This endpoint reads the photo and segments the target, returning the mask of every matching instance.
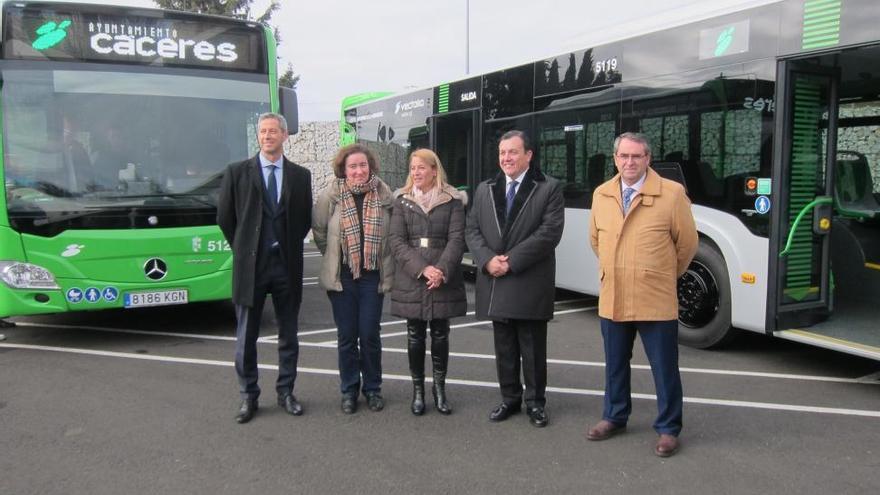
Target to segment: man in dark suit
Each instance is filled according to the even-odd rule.
[[[299,348],[297,319],[302,296],[303,254],[303,241],[311,226],[312,193],[310,171],[287,160],[283,155],[283,144],[288,139],[287,123],[283,116],[267,112],[259,117],[258,126],[259,154],[251,159],[229,165],[222,180],[218,208],[217,222],[233,250],[233,298],[237,317],[235,365],[242,401],[235,421],[243,424],[251,420],[257,411],[259,394],[256,344],[266,295],[271,292],[278,328],[279,371],[276,386],[278,404],[291,415],[301,415],[304,410],[293,394]]]
[[[480,184],[475,193],[466,228],[467,243],[478,268],[476,292],[476,311],[478,319],[492,319],[493,325],[497,372],[503,401],[490,412],[490,421],[501,421],[520,411],[525,398],[530,423],[537,427],[547,426],[548,418],[545,409],[547,329],[547,322],[553,315],[555,280],[555,248],[561,239],[564,222],[564,201],[560,182],[530,166],[532,151],[527,137],[523,132],[514,130],[503,134],[499,144],[499,163],[501,171],[496,177]],[[522,382],[520,378],[520,362],[522,369]]]

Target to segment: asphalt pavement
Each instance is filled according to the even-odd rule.
[[[500,399],[495,377],[491,324],[470,316],[453,319],[448,394],[454,413],[444,417],[431,408],[422,418],[409,413],[411,386],[407,370],[405,324],[385,311],[382,328],[385,411],[372,413],[362,401],[355,415],[340,412],[334,325],[327,296],[315,282],[320,259],[313,250],[307,254],[304,300],[300,318],[300,361],[295,393],[305,407],[305,416],[291,417],[275,404],[275,322],[268,304],[258,349],[263,393],[257,418],[243,426],[233,422],[239,399],[232,361],[234,314],[229,302],[14,319],[18,326],[2,330],[7,340],[0,342],[0,494],[239,493],[837,493],[880,494],[880,363],[749,333],[719,352],[680,348],[685,401],[681,451],[665,460],[652,454],[656,436],[651,427],[656,408],[652,378],[639,342],[633,359],[633,413],[626,433],[600,443],[584,439],[586,427],[600,418],[604,377],[602,344],[594,298],[572,293],[558,293],[556,317],[549,325],[549,427],[533,428],[523,413],[497,424],[488,422],[488,413]]]

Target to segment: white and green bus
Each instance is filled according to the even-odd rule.
[[[566,226],[557,254],[557,286],[590,294],[598,294],[597,261],[589,246],[587,223],[593,190],[615,174],[612,149],[614,136],[626,131],[640,131],[651,138],[655,170],[686,185],[701,239],[698,255],[679,284],[680,342],[697,347],[712,347],[728,341],[739,330],[753,331],[880,360],[880,210],[880,16],[876,0],[784,0],[628,38],[409,93],[343,103],[343,140],[357,140],[375,148],[381,157],[384,177],[395,187],[405,178],[407,152],[425,145],[436,150],[448,170],[451,183],[468,188],[497,173],[497,141],[504,132],[515,127],[530,133],[535,150],[534,164],[565,183]]]
[[[291,90],[278,88],[273,30],[259,24],[220,17],[159,10],[66,3],[8,1],[2,5],[2,55],[0,59],[0,115],[2,119],[0,178],[5,193],[0,196],[0,317],[185,303],[229,298],[231,291],[231,252],[215,222],[217,191],[225,164],[254,154],[258,148],[255,127],[259,114],[271,111],[285,114],[294,133],[296,129],[296,96]]]

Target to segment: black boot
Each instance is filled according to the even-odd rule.
[[[419,380],[414,378],[413,381],[413,398],[411,406],[411,412],[415,415],[420,416],[424,414],[425,410],[425,392],[424,379]]]
[[[425,341],[426,335],[427,322],[415,319],[407,319],[407,338],[409,365],[411,374],[413,381],[413,400],[411,406],[411,410],[414,415],[420,415],[424,414],[425,408],[424,380],[425,376],[424,365],[426,349],[426,345]]]
[[[448,319],[436,319],[431,321],[431,347],[433,370],[433,377],[434,383],[432,389],[432,393],[436,409],[442,414],[447,415],[451,414],[452,410],[447,401],[445,389],[445,382],[447,374],[449,351],[449,345],[448,338],[450,329]]]

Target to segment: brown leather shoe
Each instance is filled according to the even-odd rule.
[[[679,442],[677,437],[669,434],[660,434],[654,450],[655,455],[662,457],[669,457],[675,454],[679,447]]]
[[[627,425],[619,425],[603,419],[587,431],[586,436],[587,439],[593,441],[599,441],[608,439],[618,433],[625,431]]]

